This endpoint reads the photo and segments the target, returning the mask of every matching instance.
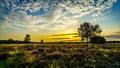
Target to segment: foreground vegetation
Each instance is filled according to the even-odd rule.
[[[120,44],[116,44],[118,43],[114,44],[95,44],[97,45],[90,44],[88,47],[84,44],[0,44],[0,68],[120,68]]]

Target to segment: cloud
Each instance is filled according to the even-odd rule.
[[[81,36],[72,36],[75,38],[79,37]]]
[[[120,34],[119,36],[117,35],[108,35],[110,36],[106,36],[104,37],[108,40],[120,40]]]
[[[50,38],[53,39],[60,40],[63,39],[61,40],[66,39],[71,39],[69,38]]]
[[[105,11],[111,8],[116,1],[117,3],[117,0],[105,0],[107,1],[101,0],[96,1],[94,0],[2,0],[0,2],[0,16],[1,14],[3,19],[4,20],[0,21],[0,28],[4,28],[9,27],[14,25],[15,26],[19,26],[27,28],[31,31],[49,30],[61,30],[61,31],[65,29],[72,29],[71,27],[75,28],[74,27],[78,26],[79,22],[78,19],[79,19],[87,15],[91,15],[89,16],[93,17],[93,21],[96,17],[101,16],[103,16]]]
[[[78,35],[78,33],[71,33],[67,34],[63,34],[51,35],[52,36],[62,36],[73,35]]]
[[[116,40],[120,40],[120,31],[116,31],[118,32],[115,32],[112,34],[105,36],[106,38]]]
[[[116,31],[118,32],[113,32],[120,35],[120,31]]]
[[[70,39],[68,40],[63,40],[61,41],[73,42],[80,42],[80,39],[71,39],[73,40]]]

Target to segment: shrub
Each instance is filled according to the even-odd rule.
[[[42,53],[43,51],[44,53],[44,49],[39,48],[38,51]]]
[[[35,68],[48,68],[47,65],[48,67],[48,62],[45,60],[39,60],[37,66],[36,64]]]
[[[33,50],[32,49],[31,54],[39,54],[39,52],[36,48],[35,50]]]
[[[96,44],[104,44],[106,41],[104,37],[98,36],[94,36],[96,37],[92,37],[90,40],[91,43]]]
[[[47,58],[50,59],[58,59],[63,55],[59,52],[56,51],[51,54],[47,55]]]
[[[1,54],[0,55],[0,60],[4,60],[8,58],[10,55],[7,53],[3,53]]]
[[[108,52],[107,54],[109,57],[113,57],[114,60],[119,61],[120,59],[120,52]]]

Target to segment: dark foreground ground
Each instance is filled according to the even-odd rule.
[[[120,44],[116,44],[118,43],[114,44],[95,44],[97,45],[90,44],[88,47],[84,44],[0,44],[0,68],[120,68]]]

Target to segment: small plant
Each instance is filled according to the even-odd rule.
[[[45,60],[39,60],[38,63],[39,64],[35,67],[40,68],[46,68],[48,66],[48,62]]]
[[[42,53],[43,51],[44,53],[44,49],[39,48],[38,51]]]
[[[33,50],[32,49],[31,54],[39,54],[39,52],[36,48],[35,50]]]
[[[47,55],[47,58],[52,59],[59,59],[62,55],[60,52],[56,51],[57,52],[53,52],[52,54]]]

